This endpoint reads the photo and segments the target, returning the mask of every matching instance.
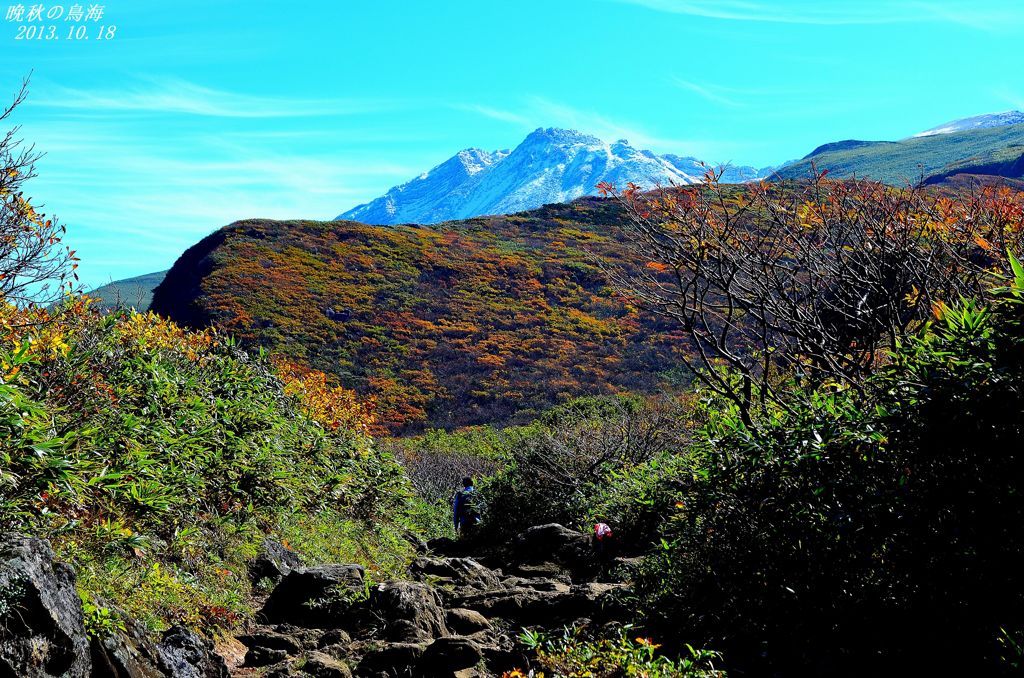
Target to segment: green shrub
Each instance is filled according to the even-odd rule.
[[[338,390],[280,368],[263,355],[249,355],[212,332],[188,332],[150,314],[122,313],[104,316],[88,311],[84,302],[74,300],[55,312],[0,309],[6,332],[0,358],[0,527],[49,538],[60,557],[75,564],[83,593],[112,602],[155,628],[171,624],[229,624],[252,611],[246,565],[267,536],[289,542],[311,561],[358,561],[383,577],[399,573],[413,550],[404,535],[413,524],[409,485],[401,466],[366,434],[361,407]]]
[[[714,669],[714,662],[721,658],[715,651],[699,650],[687,646],[685,656],[675,660],[656,652],[662,646],[645,637],[631,638],[631,627],[626,626],[610,638],[597,638],[587,634],[583,627],[567,627],[560,636],[551,636],[527,630],[521,636],[520,641],[535,654],[537,662],[544,672],[540,675],[556,678],[616,678],[622,676],[632,676],[648,678],[724,678],[725,672]],[[504,674],[509,678],[525,678],[525,674],[518,670]]]
[[[1024,273],[1018,265],[1015,284],[998,292],[991,308],[981,308],[968,301],[936,309],[937,319],[903,344],[861,391],[831,383],[808,392],[793,381],[777,391],[788,394],[751,429],[744,426],[733,405],[709,398],[704,429],[695,446],[710,460],[705,473],[675,489],[674,508],[660,516],[662,546],[647,556],[637,587],[649,620],[677,637],[702,638],[747,671],[850,675],[860,659],[873,656],[878,673],[948,674],[968,666],[995,674],[1004,669],[997,640],[1000,628],[1019,628],[1024,600],[1019,574],[1024,568],[1024,501],[1017,485],[1024,475]],[[955,655],[938,649],[956,646]]]
[[[527,526],[553,522],[580,527],[590,520],[601,519],[615,527],[633,522],[632,501],[654,501],[635,486],[655,480],[645,478],[641,468],[651,469],[672,450],[679,450],[683,443],[683,415],[678,403],[668,400],[645,400],[632,397],[619,396],[573,400],[544,414],[510,450],[507,466],[481,486],[487,509],[484,529],[493,536],[510,537]],[[607,508],[614,513],[602,515],[597,508]]]
[[[501,430],[488,426],[477,426],[450,432],[438,429],[431,430],[421,436],[383,441],[382,446],[395,456],[403,466],[418,497],[413,509],[421,534],[426,537],[455,537],[452,516],[452,501],[454,492],[461,487],[463,477],[471,477],[479,481],[494,474],[506,464],[512,450],[527,434],[529,427],[511,427]]]

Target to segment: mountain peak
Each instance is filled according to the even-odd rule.
[[[484,215],[505,214],[532,209],[548,203],[567,202],[583,196],[597,194],[597,184],[603,181],[622,186],[632,183],[648,188],[673,184],[686,184],[698,182],[706,170],[694,159],[668,155],[660,156],[648,150],[636,149],[625,138],[610,144],[595,136],[571,129],[538,127],[514,149],[490,152],[475,148],[464,149],[448,160],[413,180],[393,188],[380,198],[347,211],[337,218],[376,224],[420,223],[425,224]],[[736,169],[722,181],[740,182],[761,176],[763,171],[744,167]]]
[[[539,127],[528,135],[522,144],[548,143],[557,144],[571,144],[584,143],[589,144],[598,143],[602,143],[599,138],[572,129],[548,127],[548,128]]]

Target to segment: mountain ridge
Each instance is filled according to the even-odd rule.
[[[187,327],[219,327],[248,345],[264,347],[336,376],[342,384],[376,400],[379,415],[393,432],[413,432],[424,427],[452,428],[494,422],[522,424],[551,406],[574,396],[629,392],[658,393],[689,378],[679,373],[678,353],[687,341],[658,318],[643,316],[614,293],[594,259],[631,266],[636,264],[614,231],[625,217],[615,200],[587,197],[567,204],[551,204],[526,213],[476,218],[434,226],[368,225],[350,221],[280,221],[250,218],[219,229],[184,252],[155,292],[152,310]]]
[[[1024,124],[975,126],[964,130],[916,136],[897,141],[870,141],[848,140],[823,144],[802,159],[779,167],[774,175],[781,179],[806,179],[812,174],[812,167],[819,171],[828,170],[833,177],[872,179],[895,185],[923,183],[937,183],[956,174],[984,175],[1019,179],[1022,164],[1018,161],[1024,153]]]
[[[1024,123],[1024,112],[1013,110],[982,114],[950,121],[916,134],[911,138],[940,135],[963,131],[1019,124]]]

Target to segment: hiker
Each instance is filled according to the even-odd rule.
[[[603,557],[610,556],[614,543],[614,535],[612,530],[609,525],[603,522],[599,522],[594,525],[594,532],[592,536],[592,544],[595,554],[599,557]]]
[[[614,543],[615,536],[611,533],[611,529],[606,522],[599,522],[594,525],[594,534],[591,539],[591,543],[594,548],[594,553],[601,557],[611,554],[611,548]]]
[[[472,477],[465,477],[462,481],[463,488],[456,492],[453,501],[453,521],[456,532],[462,535],[466,535],[482,520],[477,503],[477,499]]]

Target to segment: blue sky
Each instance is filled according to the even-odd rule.
[[[92,284],[169,267],[184,248],[222,224],[247,217],[331,218],[469,147],[509,148],[538,126],[570,127],[653,150],[761,166],[804,155],[818,144],[843,138],[898,139],[954,118],[1024,106],[1024,3],[1017,1],[631,0],[291,2],[205,0],[113,0],[102,4],[102,20],[86,22],[91,40],[16,41],[18,22],[1,23],[0,92],[12,92],[31,70],[31,98],[14,116],[23,137],[47,153],[28,191],[69,226],[69,242],[81,253],[83,280]],[[101,25],[118,27],[111,41],[94,39]],[[56,24],[63,39],[71,23],[45,20],[40,25]],[[0,18],[18,4],[0,0]]]

